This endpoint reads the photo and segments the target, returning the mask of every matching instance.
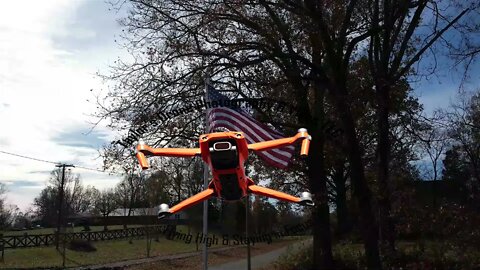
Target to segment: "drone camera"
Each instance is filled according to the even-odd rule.
[[[209,151],[211,152],[211,156],[212,164],[215,169],[219,169],[221,170],[235,168],[238,166],[238,157],[237,146],[234,140],[223,140],[221,141],[211,142],[209,146]]]
[[[213,147],[215,151],[226,151],[231,149],[232,147],[231,143],[229,142],[217,142],[215,143],[214,143]]]

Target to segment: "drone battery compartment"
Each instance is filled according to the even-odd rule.
[[[237,175],[235,174],[224,174],[219,176],[221,185],[221,194],[224,199],[228,201],[233,200],[237,200],[242,198],[242,191],[239,186],[237,181]]]

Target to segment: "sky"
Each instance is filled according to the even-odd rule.
[[[102,0],[32,0],[28,1],[4,1],[0,10],[0,151],[8,152],[54,162],[63,162],[91,168],[103,168],[98,152],[102,145],[120,137],[102,122],[90,132],[96,119],[90,115],[96,111],[96,105],[86,100],[92,100],[96,91],[105,87],[99,77],[94,74],[98,72],[108,73],[108,67],[119,57],[126,57],[126,52],[115,42],[121,30],[117,20],[126,14],[109,9],[109,5]],[[33,200],[46,185],[51,171],[56,168],[54,164],[36,161],[5,154],[0,152],[0,182],[5,183],[8,189],[7,202],[18,205],[23,211],[32,205]],[[447,106],[456,93],[458,86],[458,77],[447,70],[438,76],[414,84],[416,95],[423,104],[427,113],[431,113],[435,108]],[[77,168],[73,168],[74,173],[79,173],[84,184],[103,189],[114,186],[120,180],[120,176]],[[474,75],[473,82],[478,82],[478,75]]]
[[[108,65],[124,53],[115,42],[121,29],[116,19],[123,15],[108,10],[109,5],[100,0],[33,0],[29,1],[3,1],[0,11],[0,150],[49,161],[70,163],[91,168],[102,169],[102,163],[97,150],[118,135],[107,129],[103,122],[89,133],[96,119],[90,115],[96,111],[96,105],[86,100],[94,100],[94,93],[105,86],[95,72],[108,72]],[[28,208],[40,191],[45,187],[51,171],[55,168],[55,164],[31,160],[0,153],[0,182],[5,183],[8,189],[7,202],[18,205],[22,209]],[[113,187],[121,177],[74,167],[73,171],[81,175],[82,182],[86,185],[93,185],[100,189]]]

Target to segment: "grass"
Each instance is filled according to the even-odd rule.
[[[74,267],[108,263],[147,257],[147,241],[144,237],[143,238],[127,239],[104,241],[92,242],[97,251],[93,252],[82,252],[66,249],[66,267]],[[0,268],[30,268],[35,267],[50,268],[62,266],[62,256],[60,252],[56,250],[54,246],[48,247],[41,247],[10,249],[6,249],[4,262],[0,264]],[[178,238],[171,240],[167,240],[164,236],[160,236],[159,241],[151,240],[151,244],[150,257],[173,254],[197,251],[197,247],[201,250],[203,244],[195,244],[196,231],[191,230],[190,233],[193,237],[189,243],[183,238]],[[279,242],[303,239],[305,237],[286,237],[282,239],[274,239],[274,242]],[[187,226],[177,226],[177,233],[189,234]],[[224,247],[220,238],[217,245],[212,245],[212,247]]]
[[[125,260],[147,257],[147,239],[119,240],[92,242],[98,251],[92,252],[79,252],[66,249],[66,266],[69,267],[85,265],[100,264]],[[37,247],[35,248],[6,249],[4,263],[0,263],[0,268],[13,268],[44,267],[58,267],[62,266],[62,258],[61,253],[56,250],[55,247]],[[159,242],[151,241],[151,247],[150,256],[155,256],[195,251],[197,246],[194,244],[187,244],[181,241],[169,240],[160,237]]]
[[[29,235],[54,234],[53,233],[55,232],[56,228],[43,228],[39,229],[22,230],[16,231],[6,231],[0,232],[5,236],[11,236],[28,234]],[[67,228],[67,232],[82,232],[84,228],[83,226],[78,226],[73,228]],[[104,230],[104,226],[92,226],[90,227],[91,231],[102,231]],[[111,226],[107,226],[109,230],[123,229],[123,225],[113,225]],[[145,225],[143,225],[128,225],[128,228],[141,227]]]

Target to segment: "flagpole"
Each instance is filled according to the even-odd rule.
[[[203,268],[204,270],[208,270],[208,249],[206,241],[204,240],[206,236],[207,238],[208,232],[208,200],[204,200],[203,205],[203,235],[202,235],[204,239],[203,248]],[[208,178],[209,174],[208,170],[208,166],[205,162],[204,165],[204,190],[208,188]],[[207,74],[205,80],[205,100],[208,100],[208,92],[209,74]],[[208,108],[206,108],[205,123],[205,133],[208,133],[209,126],[208,115]]]
[[[246,226],[245,230],[247,246],[247,270],[251,270],[251,253],[250,249],[249,230],[249,220],[250,202],[250,193],[247,192],[246,201],[246,207],[245,205],[246,213],[245,222]]]

